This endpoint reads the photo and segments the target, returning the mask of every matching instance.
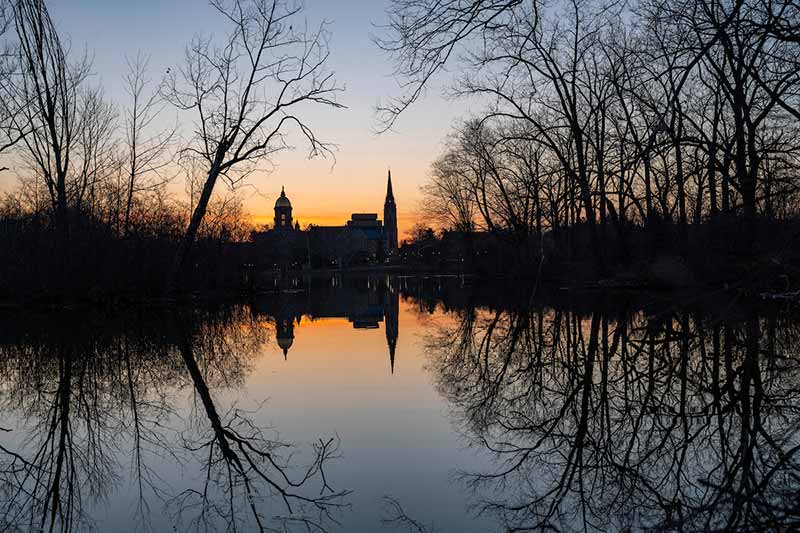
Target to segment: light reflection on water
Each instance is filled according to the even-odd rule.
[[[798,524],[799,371],[796,351],[799,321],[791,310],[759,307],[725,299],[685,304],[613,297],[539,295],[531,301],[523,289],[509,292],[496,287],[463,287],[459,280],[374,279],[318,283],[281,296],[266,295],[244,305],[179,310],[149,309],[119,314],[81,313],[3,315],[0,354],[0,433],[0,529],[10,531],[111,529],[216,530],[318,526],[330,531],[372,531],[389,529],[396,512],[383,498],[393,497],[410,518],[435,531],[543,530],[742,530],[792,528]]]

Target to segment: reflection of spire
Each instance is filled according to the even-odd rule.
[[[398,319],[399,311],[399,294],[390,287],[387,288],[388,294],[388,300],[385,306],[385,330],[390,359],[390,365],[392,374],[394,373],[395,355],[399,329]]]

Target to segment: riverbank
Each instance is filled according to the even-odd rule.
[[[800,291],[779,288],[765,289],[731,284],[683,286],[649,283],[623,276],[598,280],[544,279],[513,277],[494,277],[393,268],[324,270],[287,273],[282,282],[260,287],[184,291],[174,298],[163,296],[132,293],[106,293],[102,291],[89,291],[83,294],[57,297],[51,293],[41,293],[24,298],[0,298],[0,314],[11,314],[22,311],[43,312],[106,312],[115,314],[121,310],[162,310],[197,308],[213,309],[239,305],[248,305],[258,301],[278,301],[295,298],[302,298],[343,288],[362,292],[376,290],[390,289],[431,302],[446,301],[454,295],[469,298],[459,305],[473,304],[491,308],[525,307],[532,302],[558,302],[581,307],[583,302],[590,302],[592,306],[614,307],[625,301],[632,307],[645,307],[654,302],[689,304],[699,301],[703,308],[729,305],[731,301],[745,302],[749,305],[800,305]]]

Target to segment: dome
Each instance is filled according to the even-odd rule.
[[[281,319],[276,321],[276,340],[279,347],[282,351],[285,357],[287,354],[293,343],[294,338],[293,325],[293,317]]]
[[[276,339],[279,347],[285,352],[289,350],[293,344],[293,337],[279,337]]]
[[[293,337],[280,337],[280,336],[276,339],[279,347],[283,353],[285,358],[287,357],[289,349],[293,346]]]
[[[291,208],[291,203],[287,196],[286,197],[285,193],[283,186],[282,189],[280,197],[276,200],[275,207],[275,208],[279,208],[286,207]]]

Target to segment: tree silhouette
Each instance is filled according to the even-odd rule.
[[[327,46],[328,35],[325,23],[314,29],[301,29],[301,8],[284,0],[251,0],[246,2],[214,0],[212,4],[230,29],[222,46],[214,46],[211,39],[198,36],[187,49],[185,65],[166,79],[164,96],[179,109],[196,113],[196,128],[190,143],[181,150],[182,157],[203,161],[205,177],[200,195],[176,255],[170,282],[174,292],[212,195],[216,182],[220,177],[233,187],[260,164],[271,163],[276,155],[288,148],[286,127],[295,126],[309,146],[309,156],[330,154],[333,146],[319,139],[298,111],[307,103],[340,108],[335,95],[340,90],[326,65],[329,54]]]

